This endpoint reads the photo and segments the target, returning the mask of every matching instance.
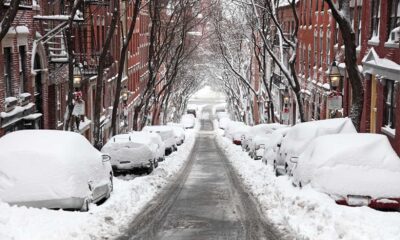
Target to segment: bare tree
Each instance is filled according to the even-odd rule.
[[[4,0],[0,0],[0,42],[1,42],[3,38],[4,38],[12,24],[16,15],[17,15],[20,2],[20,0],[14,0],[10,1],[10,3],[8,7],[6,5]]]
[[[111,41],[118,23],[119,17],[120,8],[119,4],[119,0],[113,0],[113,12],[111,22],[108,29],[103,47],[102,48],[99,58],[99,64],[97,72],[96,87],[95,101],[93,123],[94,121],[94,129],[93,133],[94,137],[94,147],[98,149],[102,147],[101,131],[100,124],[100,119],[102,108],[102,104],[103,90],[103,83],[104,79],[103,78],[104,70],[106,62],[105,61],[106,57],[109,53]]]
[[[68,56],[68,89],[67,110],[66,123],[64,126],[64,130],[69,130],[73,108],[74,108],[73,101],[73,96],[74,88],[73,81],[74,75],[73,71],[74,67],[74,62],[75,56],[74,58],[73,40],[72,33],[75,16],[83,0],[75,0],[72,2],[74,3],[69,5],[69,12],[70,14],[67,23],[68,27],[65,30],[65,34]]]
[[[149,114],[152,107],[158,107],[160,102],[160,98],[174,81],[179,68],[184,61],[193,51],[197,45],[191,47],[188,32],[196,30],[196,26],[200,25],[206,17],[201,17],[201,11],[197,10],[199,2],[188,0],[174,0],[163,2],[159,0],[155,0],[149,2],[149,13],[151,20],[151,24],[149,40],[148,80],[142,91],[138,102],[135,106],[133,121],[134,123],[134,129],[139,129],[145,125]],[[162,11],[163,6],[167,7]]]
[[[114,101],[113,105],[112,116],[111,129],[112,135],[118,134],[117,133],[116,125],[117,117],[118,107],[120,103],[120,98],[122,83],[121,85],[123,75],[123,71],[125,66],[126,55],[128,50],[128,47],[133,35],[135,29],[137,17],[138,17],[140,10],[140,8],[141,0],[135,0],[134,3],[134,10],[131,22],[129,28],[129,29],[125,36],[123,32],[122,32],[123,40],[120,57],[119,61],[118,74],[116,84],[116,89]],[[120,30],[123,31],[123,28]]]
[[[358,130],[360,130],[360,125],[362,116],[364,96],[363,76],[359,70],[357,63],[356,44],[355,37],[355,33],[350,20],[350,0],[338,0],[339,8],[336,7],[332,0],[325,0],[328,4],[332,12],[332,15],[339,26],[345,47],[345,58],[346,68],[351,86],[352,94],[352,105],[350,114],[350,118],[352,119],[353,123]]]
[[[293,91],[296,97],[300,121],[304,122],[305,120],[304,109],[299,79],[298,80],[296,69],[297,52],[298,42],[297,36],[299,25],[299,20],[296,8],[296,0],[287,0],[288,3],[292,11],[295,22],[294,29],[288,37],[284,31],[277,15],[279,5],[279,1],[265,0],[267,1],[261,1],[261,4],[257,4],[255,0],[251,0],[251,5],[256,22],[256,27],[263,42],[263,46],[283,74],[287,80],[288,84]],[[280,44],[280,49],[284,43],[288,48],[289,58],[288,65],[284,64],[282,53],[280,57],[273,49],[274,48],[273,43],[275,38],[271,38],[271,36],[277,36]],[[262,21],[269,22],[272,26],[265,28],[260,28],[263,26]]]

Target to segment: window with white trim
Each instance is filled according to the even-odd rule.
[[[10,47],[6,47],[3,49],[4,63],[4,75],[5,91],[6,97],[9,97],[13,95],[12,80],[12,48]]]
[[[400,0],[389,0],[388,8],[389,6],[388,13],[388,36],[388,40],[390,37],[391,33],[395,28],[400,27]]]
[[[379,34],[379,30],[380,12],[380,0],[372,0],[371,5],[371,38],[377,37]]]
[[[395,124],[396,104],[395,83],[395,81],[391,80],[386,80],[385,91],[385,107],[384,120],[383,122],[384,126],[394,129],[395,129]]]
[[[326,37],[326,63],[328,67],[330,64],[330,51],[331,37],[331,33],[329,27],[326,32],[327,36]]]

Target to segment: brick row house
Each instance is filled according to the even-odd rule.
[[[357,56],[359,67],[365,78],[364,84],[365,92],[361,131],[379,133],[387,135],[397,153],[400,154],[400,131],[396,130],[400,127],[400,107],[399,87],[400,75],[400,0],[351,0],[350,11],[351,22],[355,31],[355,39],[357,47]],[[344,62],[344,46],[340,34],[339,28],[335,21],[327,4],[322,0],[299,0],[297,4],[297,12],[299,16],[299,24],[297,58],[297,74],[300,79],[306,117],[306,121],[348,116],[351,108],[351,89],[346,70],[346,66]],[[339,68],[343,79],[338,90],[342,96],[342,109],[329,109],[328,99],[331,92],[328,76],[331,67],[334,61]],[[284,28],[289,30],[293,20],[290,16],[291,7],[283,6],[279,9]],[[290,101],[291,123],[295,123],[296,115],[294,98],[291,93]],[[279,85],[282,81],[279,71],[272,71],[271,80]],[[276,103],[278,111],[283,111],[283,107]],[[275,101],[282,102],[282,97],[278,97]],[[281,114],[277,113],[278,121]]]
[[[70,1],[61,0],[36,2],[23,0],[13,24],[8,33],[1,43],[0,65],[5,67],[0,68],[0,136],[12,131],[29,128],[64,129],[67,104],[68,86],[68,55],[64,30],[68,27],[67,22],[69,15],[67,11]],[[72,32],[73,36],[74,68],[74,91],[81,92],[85,110],[80,122],[79,131],[92,141],[94,101],[97,71],[100,54],[112,16],[113,1],[97,0],[85,0],[75,16]],[[143,9],[138,17],[136,30],[130,44],[124,73],[122,86],[129,92],[128,97],[122,101],[119,111],[120,127],[119,131],[125,131],[132,128],[132,115],[134,103],[138,96],[139,89],[147,77],[149,18],[147,10]],[[125,34],[133,13],[133,3],[121,1],[120,10],[122,14],[121,23],[117,28],[112,39],[111,48],[105,60],[106,66],[103,83],[104,91],[102,102],[103,109],[101,119],[102,130],[104,141],[108,137],[112,107],[113,103],[122,36],[121,28]]]

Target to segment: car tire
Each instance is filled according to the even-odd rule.
[[[301,181],[300,180],[298,185],[301,190],[303,186]]]

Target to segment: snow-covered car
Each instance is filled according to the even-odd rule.
[[[194,128],[195,124],[195,116],[192,114],[186,114],[182,115],[180,123],[185,127],[183,128],[189,129]]]
[[[246,151],[254,150],[255,146],[253,142],[252,144],[253,139],[260,135],[261,139],[266,137],[273,132],[278,129],[287,127],[287,125],[283,125],[278,123],[272,123],[268,124],[260,124],[250,127],[248,132],[245,134],[241,144],[242,144],[242,149]]]
[[[179,146],[184,143],[185,137],[185,131],[184,127],[181,126],[181,124],[176,124],[168,123],[167,126],[170,126],[173,130],[174,135],[175,137],[176,145]]]
[[[225,117],[221,118],[220,118],[218,122],[219,128],[224,130],[228,125],[231,120],[229,118]]]
[[[155,133],[153,133],[142,131],[133,131],[128,134],[133,142],[141,143],[147,145],[154,152],[155,156],[154,167],[158,167],[158,163],[159,161],[163,161],[165,158],[165,145],[159,135]]]
[[[245,123],[237,121],[230,121],[227,126],[224,130],[224,136],[232,141],[233,143],[237,145],[241,145],[241,142],[244,136],[247,132],[249,129],[249,128]]]
[[[105,144],[101,150],[101,152],[109,154],[111,157],[111,164],[114,172],[130,172],[136,170],[145,170],[149,174],[153,171],[154,167],[155,157],[156,159],[155,151],[151,149],[154,146],[148,146],[145,144],[132,141],[133,137],[129,134],[121,134],[113,137]]]
[[[147,126],[143,128],[143,131],[147,132],[156,133],[161,137],[165,145],[165,155],[167,155],[167,156],[172,153],[172,152],[177,150],[177,147],[174,133],[172,127],[168,126],[157,125],[153,126]]]
[[[257,135],[250,143],[249,148],[249,156],[254,159],[256,160],[260,160],[263,157],[265,149],[265,145],[264,143],[269,140],[271,134],[265,134],[261,135]]]
[[[349,118],[338,118],[334,119],[330,119],[300,123],[290,128],[286,135],[282,140],[275,166],[276,175],[287,174],[291,175],[291,170],[293,166],[293,162],[292,158],[294,159],[298,157],[310,143],[314,139],[320,136],[332,134],[355,133],[357,132],[352,122]]]
[[[268,164],[272,164],[276,167],[276,161],[282,139],[286,136],[287,132],[291,129],[288,127],[284,128],[281,128],[276,130],[272,133],[271,134],[269,138],[264,140],[262,144],[264,145],[264,153],[262,159],[263,163]]]
[[[392,148],[386,136],[378,134],[360,134],[347,134],[329,135],[316,138],[305,150],[299,157],[297,163],[293,170],[293,183],[299,187],[309,184],[314,188],[329,195],[338,203],[353,206],[368,206],[379,209],[392,209],[396,210],[400,209],[400,159]]]
[[[113,189],[113,174],[110,162],[110,156],[103,154],[94,148],[86,138],[79,134],[73,132],[52,130],[22,130],[7,134],[0,139],[0,200],[13,205],[54,209],[70,209],[88,211],[90,203],[96,203],[109,197]]]

